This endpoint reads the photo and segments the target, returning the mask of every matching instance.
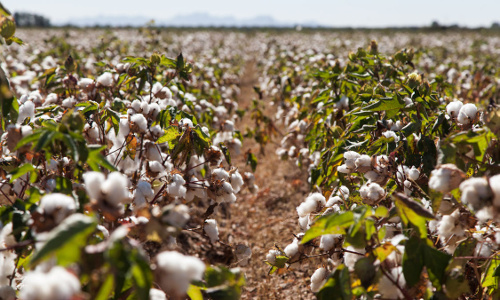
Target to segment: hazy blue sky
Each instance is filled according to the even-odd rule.
[[[73,18],[90,17],[106,15],[117,16],[145,16],[156,20],[167,19],[174,16],[202,12],[217,16],[233,16],[239,18],[249,18],[262,15],[271,16],[278,20],[295,22],[314,21],[325,25],[346,26],[429,25],[434,19],[443,24],[455,24],[471,26],[489,26],[494,21],[500,21],[500,0],[412,0],[359,0],[355,1],[345,0],[243,0],[179,0],[173,1],[161,0],[9,0],[0,0],[11,11],[26,11],[38,13],[49,17],[54,23],[65,22]]]

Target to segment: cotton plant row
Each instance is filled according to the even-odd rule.
[[[7,60],[1,66],[6,71],[12,93],[12,110],[3,112],[2,158],[1,213],[2,272],[0,278],[1,299],[59,299],[133,296],[140,299],[178,299],[213,293],[210,288],[220,284],[214,276],[228,280],[228,285],[216,293],[240,293],[245,280],[238,268],[214,267],[206,251],[200,249],[200,242],[212,249],[229,248],[233,255],[228,266],[245,265],[251,257],[250,248],[242,244],[228,246],[218,232],[219,207],[237,202],[237,195],[242,189],[257,190],[253,173],[240,171],[231,164],[231,158],[241,154],[241,135],[236,129],[241,61],[232,50],[214,58],[212,44],[186,41],[179,36],[176,44],[187,45],[200,60],[193,65],[181,54],[174,59],[155,53],[145,58],[131,56],[137,51],[149,51],[151,38],[145,35],[129,44],[119,39],[121,33],[101,39],[108,49],[101,53],[102,46],[86,38],[79,40],[80,33],[71,33],[67,40],[57,36],[47,43],[62,43],[55,49],[43,45],[36,38],[28,46],[8,48]],[[218,42],[222,36],[203,36],[209,41]],[[73,47],[71,55],[63,45]]]
[[[450,58],[445,62],[429,57],[433,47],[424,48],[420,54],[404,48],[390,58],[380,54],[380,45],[373,41],[368,48],[350,53],[348,59],[338,59],[336,64],[318,64],[314,59],[305,64],[306,75],[284,67],[280,69],[288,74],[284,80],[274,82],[288,88],[271,92],[283,103],[278,111],[280,119],[285,121],[289,128],[276,154],[281,157],[295,159],[299,167],[306,166],[312,191],[296,209],[301,230],[289,245],[270,250],[266,257],[271,273],[280,268],[309,268],[311,290],[320,299],[327,299],[343,290],[346,297],[380,297],[384,299],[403,299],[424,298],[436,295],[453,298],[486,295],[497,295],[498,291],[493,274],[500,242],[496,224],[498,216],[496,183],[498,179],[498,125],[495,121],[498,105],[490,100],[499,75],[489,70],[490,58],[471,64],[452,61],[460,53],[451,51]],[[445,64],[461,68],[463,76],[457,80],[452,69],[446,68]],[[465,272],[469,268],[476,270],[474,274]],[[484,46],[483,51],[497,52]],[[425,266],[427,275],[421,274]],[[473,72],[479,75],[471,79]]]

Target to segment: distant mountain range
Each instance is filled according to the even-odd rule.
[[[187,27],[293,27],[299,25],[306,27],[318,27],[322,25],[315,22],[300,22],[296,23],[276,21],[272,16],[259,16],[248,19],[240,19],[229,16],[215,16],[205,13],[195,13],[193,14],[176,16],[168,19],[160,20],[155,18],[155,25],[160,26]],[[98,17],[80,18],[76,18],[63,22],[55,22],[55,25],[70,25],[82,27],[95,26],[111,26],[116,27],[129,26],[136,27],[143,26],[154,18],[142,16],[96,16]]]

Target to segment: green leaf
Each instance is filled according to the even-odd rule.
[[[500,256],[496,254],[489,262],[487,266],[486,270],[483,274],[481,282],[481,286],[484,288],[488,288],[492,287],[497,289],[500,283],[500,278],[497,273],[497,270],[500,266]]]
[[[10,180],[11,183],[15,181],[17,179],[29,172],[36,172],[36,168],[31,164],[25,164],[20,167],[16,169],[12,172],[12,176]]]
[[[403,269],[403,273],[407,284],[410,287],[414,286],[420,280],[420,276],[424,266],[424,253],[423,244],[419,238],[413,235],[407,242],[406,240],[405,248],[402,265]]]
[[[226,268],[222,266],[212,266],[207,268],[205,275],[206,287],[207,285],[206,291],[210,298],[216,300],[235,300],[240,299],[242,288],[245,283],[245,279],[244,275],[238,268],[230,269]]]
[[[136,291],[136,295],[138,299],[148,300],[150,290],[153,284],[153,276],[149,264],[139,253],[137,249],[133,249],[131,257],[133,262],[131,269],[132,276],[134,284]]]
[[[251,167],[253,172],[255,172],[257,165],[257,159],[254,153],[248,152],[247,155],[246,165],[249,165],[249,163]]]
[[[190,285],[187,291],[187,294],[191,300],[203,300],[203,295],[202,295],[200,287],[194,285]]]
[[[110,297],[113,291],[114,282],[114,278],[113,274],[109,274],[101,286],[97,295],[96,294],[95,300],[108,300]]]
[[[330,277],[320,291],[316,295],[318,300],[334,300],[338,299],[343,300],[351,300],[352,296],[351,285],[349,271],[344,265],[340,265]]]
[[[173,126],[170,126],[165,129],[164,135],[161,136],[156,142],[156,144],[160,144],[164,143],[169,142],[169,143],[174,140],[179,136],[182,134],[178,131],[177,127]]]
[[[374,265],[373,264],[373,258],[368,257],[364,257],[357,260],[354,267],[355,273],[360,280],[363,287],[368,288],[372,283],[375,278],[376,274],[376,269]]]
[[[82,247],[87,243],[86,239],[95,229],[96,224],[93,218],[80,214],[73,214],[64,220],[46,236],[45,242],[41,248],[35,252],[30,262],[30,265],[35,265],[53,254],[58,254],[57,259],[66,263],[73,258],[78,258]]]
[[[316,220],[312,226],[307,230],[304,236],[301,241],[302,244],[306,243],[313,239],[322,235],[329,234],[345,234],[347,228],[353,224],[354,224],[354,216],[353,212],[349,211],[347,212],[339,213],[323,216]]]
[[[106,146],[100,146],[96,147],[94,146],[90,146],[89,149],[88,159],[87,159],[86,163],[90,166],[93,171],[101,171],[100,166],[104,167],[105,168],[110,171],[116,171],[116,170],[115,166],[110,163],[101,153],[105,148],[106,150]]]
[[[393,194],[395,199],[395,203],[402,221],[406,226],[410,223],[414,225],[418,229],[421,238],[427,238],[427,233],[426,220],[431,220],[435,218],[431,213],[424,208],[417,202],[411,199],[405,195],[400,193]]]

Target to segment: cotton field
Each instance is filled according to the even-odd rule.
[[[500,203],[500,131],[499,86],[500,36],[494,32],[462,31],[304,31],[171,30],[146,27],[139,29],[17,29],[15,43],[2,45],[0,197],[1,245],[0,298],[5,299],[359,299],[495,299],[499,297]]]

